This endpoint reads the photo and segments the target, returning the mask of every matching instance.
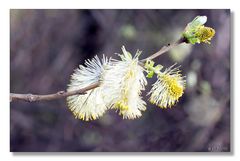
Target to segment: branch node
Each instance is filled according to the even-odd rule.
[[[59,90],[58,95],[61,95],[65,93],[65,91],[60,91]]]
[[[27,97],[29,102],[33,102],[36,101],[37,98],[32,94],[28,94]]]

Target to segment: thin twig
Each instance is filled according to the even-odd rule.
[[[10,102],[14,101],[19,100],[30,102],[42,101],[46,101],[58,99],[63,98],[74,95],[80,94],[84,94],[89,90],[93,89],[99,86],[101,84],[98,82],[96,83],[91,85],[84,88],[73,91],[60,91],[56,93],[44,95],[28,94],[22,94],[10,93]],[[152,55],[144,59],[139,62],[141,66],[144,66],[144,64],[147,60],[151,60],[156,58],[173,48],[186,41],[182,38],[172,44],[168,44],[167,46],[162,47],[159,51]]]
[[[187,41],[183,38],[180,38],[179,40],[174,43],[170,44],[166,45],[168,46],[163,46],[159,51],[146,58],[141,60],[142,63],[144,63],[148,60],[152,60],[158,57],[164,53],[165,53],[171,49]]]
[[[43,101],[47,101],[57,99],[63,98],[74,95],[79,94],[86,94],[87,91],[95,88],[99,86],[100,84],[99,82],[88,86],[84,88],[73,91],[60,91],[56,93],[52,94],[43,95],[29,94],[22,94],[10,93],[10,101],[20,100],[30,102]]]

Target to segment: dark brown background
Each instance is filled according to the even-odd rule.
[[[174,49],[157,59],[157,62],[167,67],[176,62],[181,65],[183,74],[187,76],[187,88],[184,95],[174,108],[163,110],[149,103],[146,110],[141,118],[134,120],[123,120],[113,111],[109,111],[101,119],[90,122],[84,122],[75,119],[66,106],[65,100],[57,100],[46,102],[29,103],[23,102],[11,102],[11,151],[124,151],[159,151],[164,152],[169,151],[173,152],[192,151],[230,151],[230,10],[10,10],[11,22],[10,45],[10,68],[11,92],[20,93],[36,93],[43,94],[52,93],[66,88],[71,74],[79,64],[83,64],[85,59],[90,58],[97,54],[101,56],[103,53],[116,58],[115,52],[120,53],[121,46],[125,45],[128,50],[133,53],[138,49],[143,50],[142,59],[160,49],[161,46],[178,39],[186,24],[198,15],[208,15],[208,21],[206,25],[215,28],[216,34],[211,45],[206,44],[194,45],[183,45],[178,48]],[[149,91],[150,84],[156,80],[152,78],[146,91]]]

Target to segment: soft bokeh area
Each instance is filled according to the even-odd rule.
[[[85,122],[75,119],[67,107],[65,99],[50,101],[29,103],[18,101],[10,103],[11,113],[10,123],[11,127],[11,151],[17,152],[22,151],[42,151],[46,152],[65,151],[106,151],[141,152],[145,151],[170,152],[225,151],[230,151],[230,119],[230,24],[230,10],[10,10],[10,16],[11,20],[10,25],[10,92],[21,93],[47,94],[66,89],[70,76],[79,64],[83,64],[85,59],[104,54],[110,57],[118,58],[116,54],[121,52],[121,46],[125,45],[127,50],[133,53],[138,49],[143,51],[141,58],[145,58],[159,50],[162,46],[175,41],[179,38],[187,23],[198,15],[205,15],[209,18],[206,26],[213,27],[217,32],[210,44],[199,44],[193,45],[183,44],[175,48],[156,59],[156,62],[168,67],[175,63],[181,65],[182,73],[186,76],[187,86],[184,95],[174,107],[164,110],[147,102],[147,109],[139,119],[131,120],[124,120],[113,110],[108,111],[100,120]],[[151,84],[155,82],[156,78],[148,80],[149,84],[143,95],[145,101],[149,100],[145,93],[150,90]]]

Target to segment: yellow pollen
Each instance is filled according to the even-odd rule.
[[[134,77],[134,72],[131,70],[127,72],[125,80],[129,79],[133,77]]]
[[[124,112],[122,111],[127,111],[129,109],[128,102],[128,98],[127,98],[129,90],[129,84],[125,84],[125,85],[122,90],[121,93],[122,96],[120,100],[116,102],[114,107],[120,110],[120,113]],[[129,70],[126,74],[124,80],[127,81],[127,80],[132,78],[133,76],[134,78],[134,72],[133,70]]]
[[[92,119],[95,120],[96,120],[97,117],[93,114],[92,115]]]
[[[129,108],[124,100],[119,100],[121,101],[117,101],[115,104],[116,108],[119,108],[121,112],[122,111],[128,110],[128,108]]]
[[[215,34],[215,30],[213,28],[202,26],[201,25],[196,33],[197,39],[198,37],[201,42],[210,43],[209,41],[210,41]]]
[[[168,88],[166,88],[169,94],[170,98],[174,100],[178,100],[180,96],[181,97],[183,94],[183,86],[178,83],[177,78],[178,77],[173,77],[169,75],[163,75],[162,78],[165,83],[167,87]]]

